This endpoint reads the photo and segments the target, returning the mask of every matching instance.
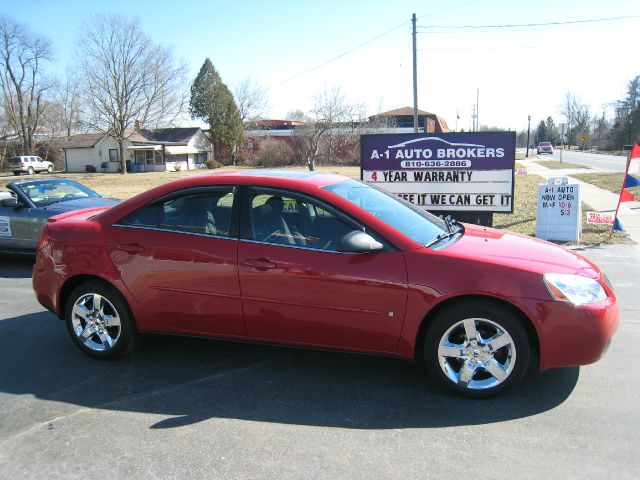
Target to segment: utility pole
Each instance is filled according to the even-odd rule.
[[[416,21],[416,17],[415,12],[412,16],[413,45],[413,90],[414,110],[413,117],[414,129],[414,133],[418,133],[418,108],[417,85],[417,44]]]
[[[479,127],[479,87],[477,90],[476,106],[475,110],[476,122],[475,131],[478,131]]]

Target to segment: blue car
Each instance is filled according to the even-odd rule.
[[[18,181],[7,184],[7,191],[0,191],[0,252],[34,253],[36,249],[42,227],[50,217],[64,212],[92,207],[111,206],[117,204],[118,200],[104,198],[96,192],[77,182],[66,178],[47,178],[43,179]]]

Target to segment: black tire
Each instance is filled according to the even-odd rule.
[[[14,171],[12,172],[14,176],[20,176],[21,172],[19,171]]]
[[[54,170],[53,165],[49,165],[46,170],[48,174],[52,174]]]
[[[92,281],[76,287],[70,295],[65,306],[65,320],[68,332],[75,345],[82,351],[93,358],[102,359],[110,359],[119,357],[134,349],[137,344],[137,334],[134,323],[124,299],[114,288],[101,281]],[[101,309],[94,303],[100,301]],[[79,307],[74,311],[75,306]]]
[[[502,393],[519,382],[527,371],[531,354],[530,342],[525,329],[519,318],[507,308],[499,304],[485,301],[468,301],[444,308],[434,317],[425,334],[424,343],[424,357],[425,365],[431,376],[446,387],[463,396],[474,398],[486,398]],[[477,332],[474,340],[469,341],[468,332]]]
[[[32,175],[34,174],[34,170],[32,166],[28,167],[27,173],[28,175]]]

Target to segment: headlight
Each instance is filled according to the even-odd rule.
[[[603,300],[607,298],[607,294],[599,283],[595,280],[584,276],[567,274],[558,274],[550,273],[543,276],[546,285],[552,297],[557,301],[569,302],[577,305],[581,305],[595,303]]]

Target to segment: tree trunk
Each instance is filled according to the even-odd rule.
[[[126,161],[124,153],[124,139],[120,139],[119,143],[120,165],[121,172],[119,172],[123,175],[127,175],[126,165]]]

